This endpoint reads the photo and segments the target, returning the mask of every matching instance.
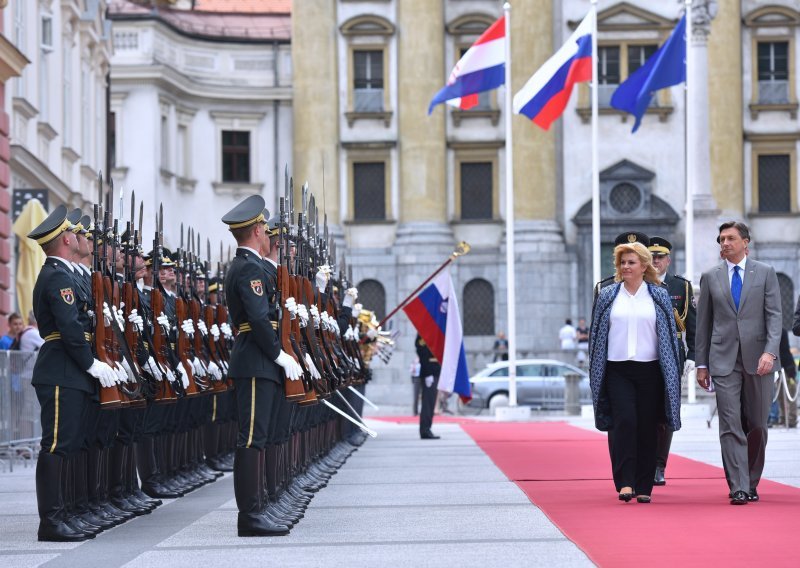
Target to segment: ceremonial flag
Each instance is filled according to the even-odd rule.
[[[632,74],[616,89],[611,99],[611,106],[634,115],[636,119],[632,132],[636,132],[655,92],[658,90],[685,82],[686,78],[686,19],[685,14],[665,43],[638,69]]]
[[[454,67],[446,84],[433,98],[430,104],[428,114],[430,114],[436,105],[443,103],[465,110],[478,105],[478,93],[497,88],[504,83],[505,43],[505,18],[501,17],[488,28],[467,51]]]
[[[544,130],[548,130],[550,126],[563,112],[568,102],[575,84],[592,80],[592,31],[594,19],[594,12],[590,11],[563,46],[535,73],[514,97],[513,102],[514,113],[525,115]]]
[[[449,270],[445,270],[440,274],[410,302],[403,309],[432,353],[442,365],[438,386],[438,390],[450,393],[455,392],[466,402],[472,398],[463,340],[463,332],[455,290]]]

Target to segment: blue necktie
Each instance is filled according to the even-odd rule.
[[[734,273],[731,280],[731,292],[733,300],[738,312],[741,295],[742,287],[742,280],[739,274],[740,268],[737,264],[734,268]]]

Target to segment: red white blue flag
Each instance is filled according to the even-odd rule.
[[[592,81],[592,46],[593,12],[590,12],[576,29],[565,44],[540,68],[513,98],[513,109],[515,113],[525,115],[544,130],[548,130],[551,124],[561,116],[568,102],[574,86],[576,83]]]
[[[438,386],[438,390],[450,393],[457,393],[465,402],[471,400],[471,392],[463,339],[463,330],[455,290],[449,270],[445,270],[413,300],[408,304],[403,309],[433,354],[441,364],[441,370]]]
[[[430,104],[428,114],[430,114],[436,105],[443,103],[465,110],[477,106],[479,93],[496,88],[504,84],[505,66],[505,17],[501,17],[488,28],[467,51],[453,69],[445,87],[440,90],[433,98]]]

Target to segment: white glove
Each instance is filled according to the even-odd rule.
[[[317,307],[314,303],[310,307],[310,312],[313,319],[315,329],[319,329],[320,325],[320,315]]]
[[[161,325],[163,328],[168,330],[170,327],[170,323],[168,318],[162,311],[161,313],[156,319],[156,320],[160,326]]]
[[[434,376],[430,375],[424,378],[426,387],[430,388],[433,384],[434,380]]]
[[[305,353],[305,359],[306,365],[313,379],[321,379],[321,375],[318,370],[315,366],[311,357],[309,353]]]
[[[147,371],[152,375],[154,379],[160,382],[163,381],[163,374],[160,369],[153,357],[151,355],[148,359],[144,366]]]
[[[322,293],[326,289],[331,271],[330,267],[327,265],[322,265],[319,269],[316,275],[315,279],[318,290]]]
[[[353,330],[351,326],[350,325],[345,333],[344,338],[344,339],[348,340],[352,340],[353,338]]]
[[[227,322],[223,322],[225,323],[221,324],[220,328],[223,334],[226,339],[232,339],[233,335],[232,330],[230,326]]]
[[[688,376],[693,372],[695,371],[695,362],[691,360],[687,359],[684,365],[683,376]]]
[[[192,336],[194,333],[195,329],[193,323],[191,319],[187,319],[183,321],[181,325],[181,329],[188,335]]]
[[[288,297],[285,301],[285,308],[291,313],[291,318],[294,319],[296,315],[297,311],[297,305],[293,297]]]
[[[185,367],[182,363],[178,365],[178,369],[183,387],[186,390],[189,386],[189,377]]]
[[[193,368],[193,372],[195,375],[204,376],[207,374],[205,369],[201,361],[197,356],[191,362]]]
[[[359,325],[357,324],[352,328],[353,330],[353,338],[356,342],[360,340],[360,334]]]
[[[108,328],[113,320],[113,317],[108,305],[105,301],[103,304],[104,326]]]
[[[143,318],[139,315],[137,310],[133,309],[128,317],[128,321],[132,324],[140,334],[142,332],[144,327],[143,324]]]
[[[120,362],[116,362],[111,368],[117,378],[117,383],[119,384],[128,382],[128,377],[127,373],[124,369],[119,363]]]
[[[352,310],[352,314],[354,318],[358,318],[364,306],[360,303],[355,303],[353,306]]]
[[[129,364],[124,357],[121,362],[121,366],[125,374],[125,381],[131,384],[135,383],[135,378],[131,368]]]
[[[305,304],[299,304],[297,307],[297,314],[300,319],[300,323],[301,327],[306,327],[308,323],[309,316],[307,308]]]
[[[124,332],[125,328],[125,322],[122,307],[124,307],[124,304],[121,304],[120,310],[115,306],[112,307],[112,312],[120,330]]]
[[[210,331],[215,341],[219,340],[220,334],[221,334],[219,326],[218,326],[215,322],[210,329]]]
[[[170,383],[174,383],[176,380],[175,374],[173,372],[169,367],[165,367],[164,373],[165,373],[166,378]],[[188,381],[187,379],[187,383],[188,385]]]
[[[366,333],[368,339],[373,340],[377,337],[378,331],[377,333],[377,329],[373,328],[369,328]]]
[[[345,290],[345,295],[343,301],[343,306],[352,308],[358,296],[357,288],[352,287]]]
[[[98,380],[103,388],[107,388],[111,387],[118,383],[118,378],[115,372],[109,365],[96,359],[95,358],[91,366],[86,372]]]
[[[295,359],[283,350],[281,350],[279,355],[275,362],[277,364],[282,367],[287,379],[292,380],[299,380],[302,376],[302,369]]]
[[[199,329],[203,336],[207,336],[208,334],[208,329],[204,320],[200,319],[199,319],[197,323],[197,328]]]
[[[218,365],[214,361],[210,361],[208,365],[208,372],[215,380],[220,381],[222,380],[222,373]]]

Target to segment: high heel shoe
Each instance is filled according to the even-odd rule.
[[[651,497],[647,495],[640,495],[642,496],[637,496],[637,502],[640,503],[651,503]]]
[[[621,501],[629,502],[635,495],[635,493],[631,490],[629,491],[620,491],[618,498]],[[622,489],[631,489],[626,487]]]

